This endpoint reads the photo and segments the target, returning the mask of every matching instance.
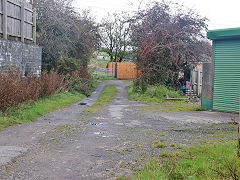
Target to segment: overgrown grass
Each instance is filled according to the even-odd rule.
[[[162,103],[167,96],[171,98],[183,98],[183,97],[179,91],[174,91],[173,89],[167,88],[168,87],[162,85],[156,86],[148,86],[146,91],[143,93],[138,92],[134,92],[134,87],[133,83],[129,86],[128,91],[129,98],[132,100],[141,101],[148,103],[152,103],[154,104],[158,103]]]
[[[96,68],[106,68],[107,64],[108,64],[109,60],[101,60],[93,58],[91,58],[89,63],[89,67]]]
[[[107,85],[104,89],[100,96],[98,98],[95,104],[88,108],[83,111],[87,113],[90,114],[95,113],[102,109],[103,108],[112,101],[112,100],[116,94],[116,85]]]
[[[172,89],[162,85],[156,86],[151,86],[147,87],[147,90],[143,93],[138,92],[134,92],[134,88],[133,83],[128,87],[128,96],[130,100],[139,101],[141,101],[145,103],[151,104],[152,106],[141,107],[141,110],[162,111],[199,111],[203,110],[200,105],[196,104],[189,103],[185,101],[181,100],[182,101],[177,101],[163,100],[168,97],[171,98],[184,98],[184,97],[179,91],[175,91]]]
[[[179,152],[170,154],[166,154],[159,159],[152,159],[145,164],[142,170],[135,173],[134,179],[171,179],[240,179],[240,159],[237,155],[237,147],[236,143],[232,142],[227,142],[227,143],[211,145],[199,146],[191,147],[183,150]]]
[[[10,108],[5,111],[0,111],[0,130],[6,127],[16,124],[21,124],[21,123],[34,121],[37,117],[41,116],[58,109],[62,108],[80,100],[86,96],[77,92],[72,93],[70,92],[61,92],[63,93],[58,93],[50,97],[42,98],[33,103],[34,104],[24,103],[20,104],[19,106]]]

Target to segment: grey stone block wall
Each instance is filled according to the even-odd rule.
[[[0,40],[0,65],[3,69],[7,69],[11,67],[15,68],[16,67],[20,68],[20,71],[22,75],[26,75],[31,73],[35,75],[40,75],[41,71],[42,59],[42,48],[38,46],[9,40],[1,39]]]

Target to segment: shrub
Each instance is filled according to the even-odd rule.
[[[70,91],[77,91],[85,95],[89,96],[94,88],[94,81],[91,74],[89,73],[87,68],[79,67],[79,69],[67,74],[63,75],[56,72],[52,70],[48,73],[45,71],[43,71],[40,77],[38,77],[31,75],[24,77],[20,77],[19,70],[10,70],[6,72],[0,70],[0,109],[4,110],[12,106],[16,106],[20,103],[27,101],[31,102],[36,101],[39,97],[51,96],[60,91],[66,89]]]
[[[17,106],[18,104],[23,102],[26,101],[36,101],[39,97],[46,96],[50,96],[54,94],[58,91],[62,89],[66,86],[66,80],[64,76],[60,75],[53,71],[48,72],[50,73],[43,72],[41,77],[37,77],[32,75],[25,77],[20,77],[19,75],[19,71],[17,70],[9,70],[11,71],[7,72],[0,71],[0,107],[1,109],[5,109],[13,106]]]
[[[42,90],[40,96],[50,96],[56,93],[56,92],[61,90],[65,88],[68,83],[68,81],[65,77],[64,75],[61,75],[52,70],[48,74],[45,70],[42,74],[40,78],[40,82],[42,83]]]
[[[81,69],[80,66],[81,68],[81,61],[79,59],[73,58],[64,57],[60,57],[58,60],[57,65],[57,69],[58,73],[63,74],[72,74],[72,72],[77,71]]]
[[[94,81],[91,74],[88,72],[87,68],[81,68],[80,70],[72,72],[71,76],[70,74],[69,76],[68,89],[70,90],[77,91],[87,96],[89,96],[94,88]]]
[[[207,19],[200,16],[197,12],[192,9],[189,9],[176,3],[162,1],[160,2],[153,2],[144,10],[140,10],[132,20],[131,29],[131,44],[134,49],[134,51],[138,68],[142,73],[142,79],[148,84],[153,85],[161,83],[168,86],[177,87],[179,86],[179,73],[184,71],[192,62],[200,62],[204,59],[211,59],[211,45],[206,41],[204,33],[207,29]],[[138,85],[144,87],[140,84]]]

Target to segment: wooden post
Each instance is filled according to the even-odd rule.
[[[3,1],[3,38],[6,39],[7,39],[7,0],[3,0],[2,3]]]
[[[33,41],[36,45],[36,9],[34,9],[33,12]]]
[[[24,1],[22,1],[21,4],[21,42],[24,42],[24,25],[25,21],[24,16],[25,8],[24,4],[25,6]]]
[[[116,61],[115,70],[115,78],[119,78],[117,76],[118,71],[117,73],[117,66],[118,66],[116,57],[115,56]]]

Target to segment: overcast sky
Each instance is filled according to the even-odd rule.
[[[203,16],[207,17],[210,21],[208,23],[208,27],[210,30],[215,29],[229,28],[240,27],[240,9],[239,11],[240,4],[240,0],[171,0],[184,5],[189,8],[193,8]],[[132,12],[138,8],[139,0],[75,0],[73,5],[77,8],[84,9],[91,9],[93,17],[94,15],[98,22],[102,17],[106,16],[108,12],[116,12],[123,11]],[[144,0],[145,4],[149,2],[149,0]],[[142,4],[141,8],[144,8],[144,4]]]

